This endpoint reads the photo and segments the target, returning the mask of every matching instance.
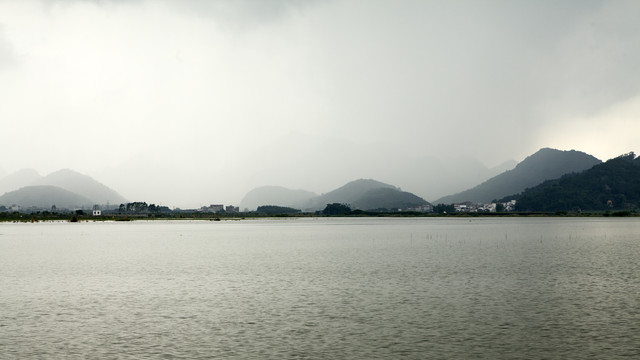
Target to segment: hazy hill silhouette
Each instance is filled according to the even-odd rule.
[[[17,190],[25,186],[34,185],[42,176],[32,169],[23,169],[10,174],[0,179],[0,194]]]
[[[69,169],[64,169],[52,173],[38,180],[38,184],[56,186],[90,199],[95,204],[110,204],[115,205],[128,202],[125,198],[112,189],[88,176]]]
[[[28,186],[6,193],[0,197],[0,204],[7,206],[16,205],[23,207],[23,208],[34,207],[47,209],[54,205],[59,209],[71,209],[91,206],[94,202],[92,200],[58,187],[52,186]]]
[[[583,171],[601,163],[600,160],[586,153],[574,150],[564,151],[548,148],[543,148],[526,158],[513,169],[496,176],[468,190],[441,198],[433,202],[447,204],[468,201],[480,203],[487,203],[495,199],[499,199],[512,194],[517,194],[546,180],[559,178],[563,175]]]
[[[69,169],[60,170],[43,177],[32,169],[24,169],[8,175],[0,180],[0,194],[9,193],[27,187],[54,187],[58,189],[64,189],[68,193],[63,193],[49,188],[50,192],[62,203],[73,203],[77,197],[72,196],[67,200],[62,199],[65,194],[73,194],[89,200],[87,204],[110,204],[115,205],[128,202],[125,198],[112,189],[88,176]],[[31,194],[27,197],[31,198],[37,194],[41,194],[47,199],[51,199],[48,192],[42,188],[32,188],[25,190],[24,194]],[[2,205],[12,205],[2,201]]]
[[[240,209],[256,210],[257,206],[272,205],[277,206],[290,207],[296,204],[308,201],[313,198],[318,196],[317,194],[310,191],[302,190],[293,190],[278,186],[261,186],[250,191],[244,196],[239,205]]]
[[[368,191],[381,188],[385,188],[398,189],[394,186],[370,179],[357,179],[359,180],[352,181],[334,190],[314,198],[304,203],[297,204],[298,207],[304,210],[310,211],[321,210],[328,204],[333,203],[351,204],[360,199]]]
[[[320,137],[297,133],[292,133],[262,147],[258,152],[249,154],[247,159],[258,164],[250,173],[248,185],[254,188],[267,184],[284,186],[290,189],[298,188],[309,189],[334,189],[352,180],[365,177],[394,185],[428,200],[435,199],[470,188],[507,170],[513,169],[516,164],[512,159],[496,166],[488,167],[473,156],[465,156],[449,155],[446,150],[434,155],[422,155],[391,150],[385,143],[359,144],[332,137]],[[335,155],[329,156],[327,151]],[[332,169],[330,174],[327,169]]]
[[[271,205],[289,207],[310,212],[324,209],[326,205],[334,203],[347,204],[354,209],[368,210],[377,209],[404,209],[429,204],[424,199],[408,192],[403,191],[394,186],[371,179],[359,179],[348,183],[330,192],[318,196],[310,191],[300,190],[292,190],[277,186],[265,186],[254,189],[247,193],[240,204],[241,208],[246,208],[253,210],[259,206]]]

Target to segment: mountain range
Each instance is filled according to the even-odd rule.
[[[631,210],[640,208],[640,158],[636,158],[634,153],[629,153],[607,161],[582,172],[568,174],[557,179],[548,180],[519,194],[504,199],[516,199],[516,209],[522,211],[593,211],[616,210]]]
[[[564,151],[548,148],[543,148],[518,163],[513,169],[504,171],[467,190],[440,198],[433,202],[448,204],[468,201],[476,203],[488,203],[512,194],[518,194],[526,189],[539,184],[548,179],[555,179],[567,174],[580,172],[601,163],[600,160],[586,153],[574,150]],[[322,209],[327,203],[344,203],[363,210],[379,208],[404,208],[417,206],[428,203],[416,195],[404,192],[394,186],[374,180],[361,179],[349,183],[337,189],[325,194],[319,195],[303,190],[290,190],[283,187],[268,186],[256,188],[248,193],[240,203],[241,208],[253,209],[261,205],[274,205],[290,207],[311,211]],[[382,199],[392,199],[386,202]],[[408,201],[402,201],[401,197]]]
[[[58,209],[69,209],[86,207],[91,206],[94,202],[85,197],[59,187],[43,185],[36,185],[34,186],[27,186],[0,196],[0,204],[9,206],[13,205],[17,205],[21,207],[32,207],[48,209],[55,205]]]
[[[437,156],[424,156],[392,148],[383,143],[367,144],[358,144],[335,138],[319,138],[297,133],[293,133],[282,138],[277,142],[266,145],[257,152],[250,154],[251,162],[258,164],[254,169],[233,169],[232,173],[246,173],[242,180],[248,190],[268,185],[276,185],[291,189],[313,190],[317,193],[322,189],[334,189],[355,179],[366,178],[376,180],[399,187],[429,201],[470,188],[507,170],[513,169],[517,162],[513,160],[506,161],[495,166],[487,166],[472,156],[453,156],[442,150]],[[340,159],[327,155],[327,148],[333,154],[340,154]]]
[[[574,150],[564,151],[548,148],[543,148],[526,158],[512,169],[493,177],[470,189],[438,199],[433,203],[440,204],[447,204],[468,201],[479,203],[488,203],[495,199],[499,199],[512,194],[517,194],[546,180],[558,178],[566,174],[584,171],[602,162],[600,160],[586,153]]]
[[[323,209],[327,204],[336,203],[348,204],[354,209],[368,210],[385,209],[404,209],[427,205],[427,201],[416,195],[401,190],[395,186],[370,179],[359,179],[348,183],[328,193],[319,195],[301,190],[291,190],[281,187],[260,187],[249,192],[240,203],[242,208],[254,210],[254,206],[271,205],[296,208],[305,211],[315,211]]]
[[[640,161],[632,153],[604,162],[590,155],[576,150],[565,151],[544,148],[529,156],[512,168],[483,181],[482,176],[474,179],[480,184],[461,192],[443,197],[433,203],[449,204],[463,202],[489,203],[496,199],[516,199],[520,211],[536,211],[630,209],[640,207]],[[280,186],[262,186],[249,191],[240,202],[240,208],[250,210],[267,205],[288,207],[305,211],[317,211],[332,203],[348,204],[354,209],[368,210],[385,209],[404,209],[430,205],[424,198],[390,184],[371,179],[358,179],[321,195],[305,190],[293,190]],[[30,168],[0,177],[0,205],[45,208],[55,205],[60,208],[86,207],[96,204],[104,205],[126,203],[126,199],[112,189],[86,175],[68,169],[60,170],[43,177]],[[419,172],[431,170],[422,168]]]
[[[640,192],[636,183],[640,181],[640,160],[634,158],[633,154],[610,160],[605,163],[591,155],[575,150],[564,151],[548,148],[543,148],[518,163],[512,170],[507,170],[467,190],[438,199],[434,203],[452,204],[468,201],[476,203],[489,203],[498,199],[517,199],[519,209],[525,211],[548,211],[580,209],[589,210],[602,210],[608,208],[622,208],[626,209],[640,206],[640,200],[636,200],[636,192]],[[259,188],[247,194],[241,203],[254,206],[268,204],[286,206],[310,211],[322,209],[326,204],[338,202],[348,204],[355,208],[366,210],[378,208],[406,208],[428,203],[423,199],[411,193],[403,192],[397,187],[374,180],[361,179],[349,183],[328,193],[319,195],[301,190],[289,190],[278,186],[278,193],[267,187]],[[599,191],[591,191],[583,188],[586,184]],[[555,196],[558,200],[551,201]],[[388,203],[384,199],[391,199]]]
[[[41,176],[33,169],[24,169],[5,176],[0,181],[0,204],[6,206],[17,205],[23,207],[32,207],[47,208],[53,205],[60,208],[84,207],[96,204],[104,205],[109,204],[117,205],[128,201],[114,190],[88,176],[69,169],[65,169],[54,172],[46,176]]]

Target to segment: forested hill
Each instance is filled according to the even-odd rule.
[[[285,188],[272,186],[258,188],[249,192],[241,204],[248,207],[246,204],[257,204],[258,212],[278,212],[283,211],[290,212],[290,210],[299,209],[306,212],[312,212],[322,210],[329,204],[339,204],[348,205],[352,210],[381,211],[395,211],[399,209],[406,210],[430,205],[426,200],[412,193],[403,191],[395,186],[370,179],[359,179],[350,182],[328,193],[318,196],[310,192],[298,190],[290,190]]]
[[[382,209],[389,210],[398,208],[403,209],[418,207],[429,204],[428,202],[412,193],[402,191],[398,189],[390,188],[379,188],[370,190],[365,193],[358,199],[352,202],[351,205],[354,209],[373,210]]]
[[[349,182],[341,187],[327,193],[301,203],[295,205],[306,211],[322,210],[327,204],[334,203],[352,204],[362,198],[368,191],[381,188],[385,188],[398,189],[394,186],[371,179],[360,179]]]
[[[516,209],[520,211],[580,211],[629,210],[638,209],[640,205],[640,158],[636,158],[634,153],[629,153],[595,166],[590,169],[578,174],[567,175],[558,179],[546,181],[539,185],[529,189],[519,195],[503,198],[506,199],[517,199]]]
[[[574,150],[564,151],[548,148],[543,148],[526,158],[513,169],[496,176],[471,189],[452,195],[444,197],[434,202],[446,204],[467,201],[482,203],[487,203],[505,196],[522,192],[527,188],[535,186],[546,180],[558,178],[566,174],[582,171],[602,162],[600,160],[586,153]]]

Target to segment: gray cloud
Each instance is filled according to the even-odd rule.
[[[192,16],[196,16],[207,19],[212,19],[226,27],[234,29],[249,29],[266,24],[271,24],[280,21],[296,12],[302,11],[306,8],[322,2],[326,2],[326,0],[272,0],[268,1],[254,0],[188,0],[176,2],[167,0],[166,5],[176,9]]]
[[[17,63],[17,56],[14,51],[13,46],[9,43],[5,37],[4,32],[4,25],[0,22],[0,71],[4,68],[8,67]]]
[[[638,72],[633,69],[639,58],[637,22],[632,19],[639,11],[636,3],[564,2],[413,2],[409,7],[387,3],[375,3],[359,7],[362,11],[345,17],[325,15],[333,20],[330,35],[323,34],[310,42],[325,46],[318,54],[337,76],[325,95],[341,105],[335,115],[344,124],[347,117],[351,133],[369,131],[366,136],[396,136],[396,142],[403,138],[419,143],[414,134],[419,133],[438,148],[454,147],[465,153],[474,147],[479,155],[495,159],[504,151],[501,147],[487,146],[489,140],[498,141],[509,148],[521,148],[528,144],[527,151],[535,150],[535,129],[546,123],[557,121],[556,115],[567,113],[592,113],[609,104],[621,101],[638,92]],[[467,144],[459,146],[446,146],[453,143]]]

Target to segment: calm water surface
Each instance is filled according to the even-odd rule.
[[[67,223],[0,224],[0,359],[134,358],[195,359],[223,358],[236,359],[591,359],[640,358],[640,221],[636,219],[562,219],[558,218],[492,219],[387,219],[307,219],[195,222]]]

